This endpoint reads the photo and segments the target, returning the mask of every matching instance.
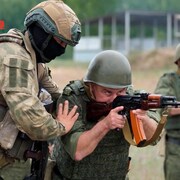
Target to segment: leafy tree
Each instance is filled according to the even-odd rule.
[[[113,0],[109,1],[103,0],[88,0],[90,1],[84,0],[64,0],[64,2],[70,6],[76,13],[80,20],[83,21],[94,18],[102,16],[116,12],[125,10],[129,9],[134,10],[138,10],[171,11],[179,11],[179,0],[158,0],[160,1],[154,0],[133,0],[135,1],[129,0]],[[4,20],[5,22],[5,28],[6,32],[9,28],[15,27],[16,28],[23,29],[23,23],[26,13],[34,6],[40,2],[44,1],[42,0],[0,0],[1,1],[0,12],[0,20]]]
[[[7,0],[1,0],[0,13],[0,19],[5,21],[5,30],[3,31],[6,31],[11,28],[15,28],[22,29],[24,28],[23,24],[24,20],[25,17],[27,12],[34,6],[38,3],[42,1],[38,0],[35,1],[33,0],[28,0],[24,1],[20,0],[8,0],[8,3]]]

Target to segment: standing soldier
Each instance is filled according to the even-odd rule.
[[[64,53],[67,45],[74,46],[79,42],[81,31],[80,23],[76,15],[73,10],[60,0],[48,0],[40,3],[28,12],[24,22],[26,29],[22,32],[16,29],[9,30],[8,33],[0,35],[0,124],[0,179],[7,179],[9,178],[17,179],[14,175],[10,177],[9,174],[5,173],[8,169],[12,167],[14,162],[23,161],[27,151],[31,148],[32,140],[45,141],[67,133],[72,127],[78,116],[76,112],[77,106],[74,106],[71,111],[68,111],[68,102],[64,102],[64,108],[61,103],[57,113],[57,117],[55,120],[45,109],[38,97],[40,82],[38,82],[38,63],[47,63]],[[24,179],[22,177],[18,179]]]
[[[180,108],[170,108],[168,111],[167,123],[165,127],[166,132],[165,143],[165,152],[164,171],[165,179],[168,180],[178,180],[180,176],[180,170],[179,172],[180,166],[179,162],[180,160]],[[177,66],[177,71],[175,72],[166,73],[162,76],[160,78],[155,90],[155,94],[156,93],[164,95],[175,96],[178,101],[180,101],[180,49],[180,43],[176,48],[174,62]]]

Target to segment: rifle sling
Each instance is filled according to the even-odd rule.
[[[151,138],[152,139],[147,140],[145,143],[140,146],[137,147],[144,147],[151,144],[158,139],[166,123],[167,119],[167,115],[165,114],[163,114],[161,119],[157,126],[156,130]],[[123,129],[122,128],[124,136],[127,141],[132,145],[137,146],[137,145],[134,140],[130,130],[130,128],[127,120]]]

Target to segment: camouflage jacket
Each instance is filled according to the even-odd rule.
[[[0,105],[4,107],[8,107],[10,111],[11,116],[19,130],[26,133],[31,139],[36,140],[45,140],[50,139],[65,133],[65,129],[63,125],[57,122],[45,109],[40,101],[37,96],[39,91],[39,85],[37,75],[37,65],[34,51],[29,40],[27,32],[23,35],[19,30],[13,29],[6,34],[1,34],[0,37]]]

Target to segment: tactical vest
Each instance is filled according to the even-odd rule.
[[[174,73],[168,73],[170,74],[166,74],[167,78],[169,78],[169,80],[172,84],[173,88],[175,92],[175,94],[177,101],[180,101],[180,76],[178,74]],[[180,115],[176,115],[178,116],[168,116],[167,119],[166,129],[169,130],[180,130]]]
[[[117,131],[118,130],[111,130],[101,141],[93,152],[93,153],[89,155],[80,161],[74,161],[63,148],[63,145],[61,141],[59,136],[60,149],[58,149],[58,154],[56,158],[59,171],[62,176],[66,179],[87,179],[91,180],[92,179],[96,180],[104,179],[106,180],[113,179],[124,180],[128,170],[128,163],[129,145],[125,139],[121,130]],[[73,81],[68,85],[66,86],[63,92],[66,96],[74,94],[76,95],[76,103],[83,105],[82,106],[83,112],[80,112],[80,116],[82,116],[82,119],[85,120],[85,124],[87,130],[91,129],[97,122],[90,122],[86,121],[86,104],[89,100],[84,87],[81,81]]]

